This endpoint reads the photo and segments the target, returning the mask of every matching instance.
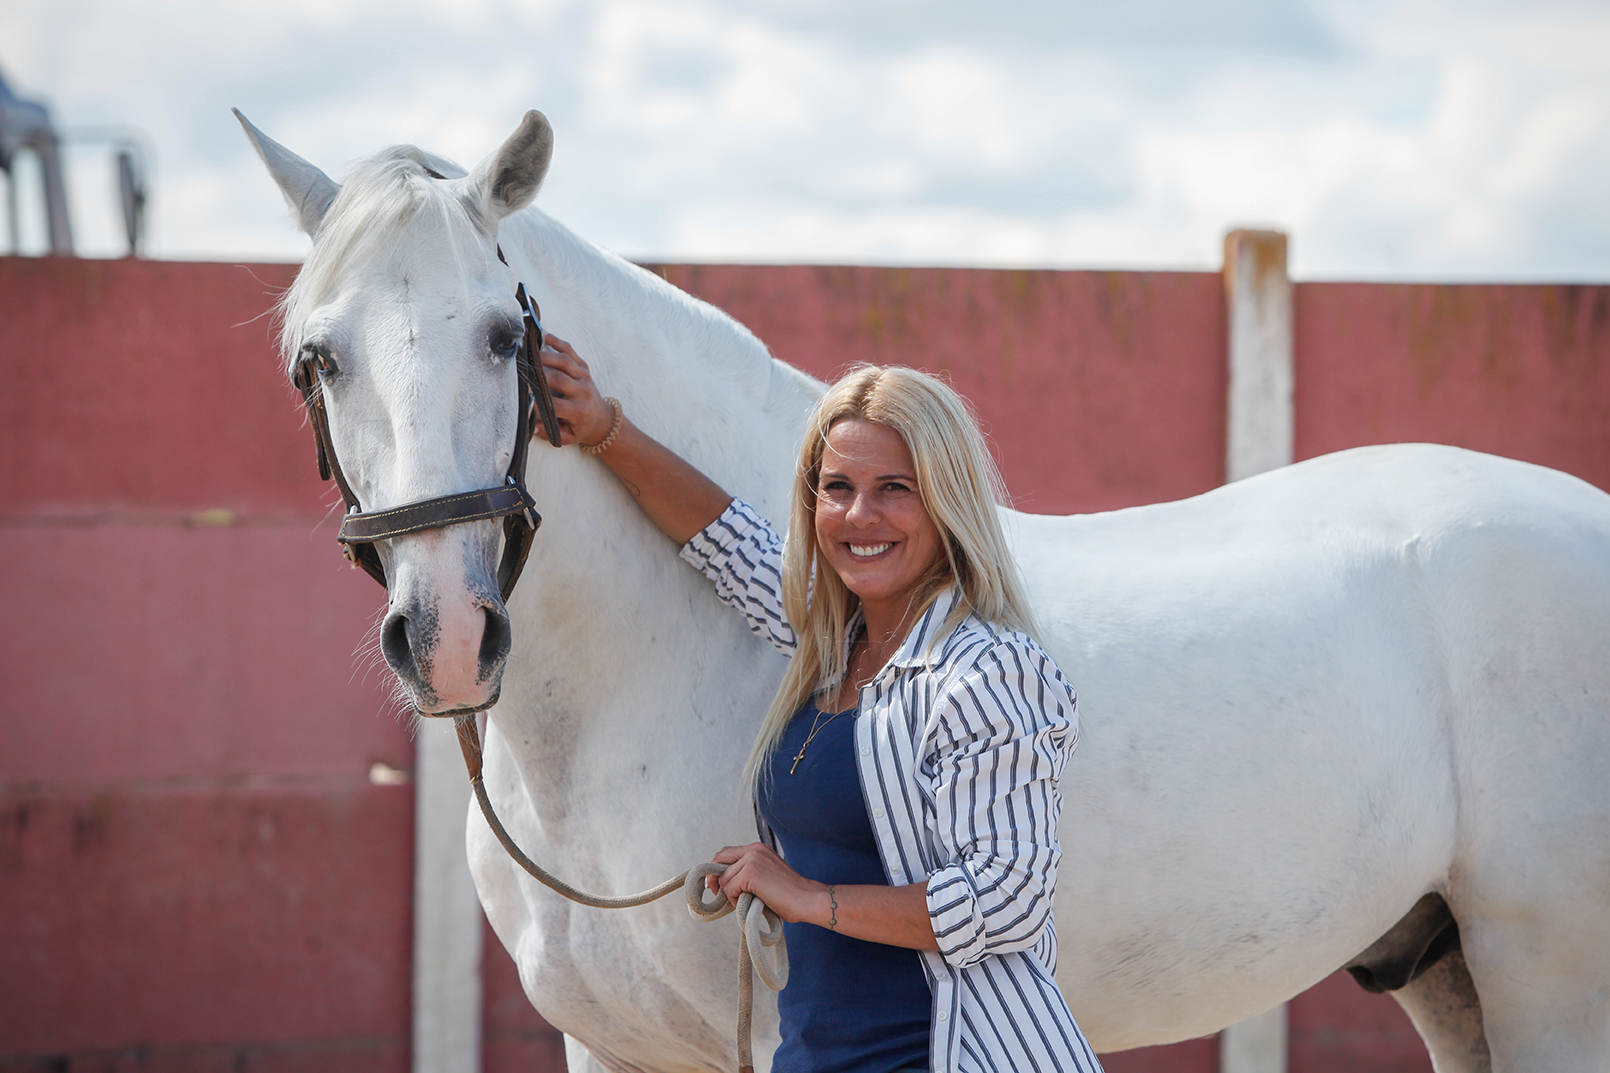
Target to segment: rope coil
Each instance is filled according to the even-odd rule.
[[[482,748],[475,714],[455,718],[458,738],[476,800],[487,823],[510,857],[535,879],[568,900],[594,908],[611,909],[632,908],[656,901],[681,887],[691,916],[703,922],[718,920],[736,911],[739,917],[737,1044],[740,1073],[753,1073],[752,1036],[753,977],[756,973],[770,990],[780,991],[788,984],[789,968],[783,925],[778,915],[750,892],[741,893],[735,906],[718,887],[710,892],[705,879],[723,874],[728,865],[703,863],[648,890],[632,895],[613,897],[591,895],[563,881],[532,861],[515,843],[498,818],[487,793],[482,776]],[[765,948],[776,948],[770,959],[759,953]]]

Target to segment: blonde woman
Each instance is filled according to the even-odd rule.
[[[762,821],[761,842],[721,849],[713,859],[729,866],[718,882],[730,898],[751,890],[786,921],[792,979],[779,998],[782,1038],[774,1073],[867,1073],[1100,1069],[1054,982],[1056,943],[1051,912],[1057,865],[1058,778],[1077,740],[1075,692],[1032,636],[1032,618],[998,521],[996,473],[964,401],[944,383],[908,368],[855,368],[826,393],[807,426],[795,484],[787,543],[764,519],[637,428],[597,392],[585,364],[562,339],[543,355],[567,443],[587,445],[618,476],[640,490],[639,505],[755,630],[792,658],[745,770]]]

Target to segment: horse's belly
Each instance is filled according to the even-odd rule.
[[[1314,984],[1374,941],[1448,868],[1455,824],[1454,803],[1445,778],[1427,774],[1410,755],[1365,771],[1378,757],[1335,750],[1320,758],[1305,749],[1290,750],[1261,777],[1219,760],[1228,777],[1218,783],[1200,783],[1154,767],[1145,783],[1133,779],[1145,759],[1134,755],[1071,766],[1061,838],[1065,854],[1059,876],[1057,920],[1061,951],[1058,978],[1075,1013],[1098,1051],[1189,1039],[1253,1015]],[[1258,744],[1277,751],[1292,741],[1276,737]]]
[[[1455,798],[1434,683],[1401,667],[1386,675],[1401,687],[1390,701],[1373,689],[1286,679],[1265,688],[1221,693],[1217,705],[1161,688],[1129,688],[1123,694],[1137,709],[1119,726],[1103,721],[1108,708],[1094,698],[1086,708],[1086,737],[1066,776],[1057,921],[1061,943],[1060,983],[1095,1046],[1113,1049],[1197,1036],[1260,1011],[1313,984],[1371,943],[1448,869],[1456,824]],[[1087,696],[1105,698],[1098,673]],[[1374,661],[1359,659],[1353,664],[1360,673]]]
[[[1271,548],[1255,556],[1228,555],[1216,570],[1197,562],[1137,562],[1100,576],[1070,579],[1066,564],[1024,555],[1025,570],[1043,608],[1048,590],[1064,589],[1047,626],[1047,645],[1080,691],[1082,742],[1065,775],[1057,918],[1060,946],[1059,983],[1095,1047],[1111,1050],[1191,1038],[1252,1015],[1317,982],[1379,937],[1449,868],[1458,816],[1448,736],[1451,706],[1434,621],[1414,594],[1401,560],[1376,548],[1344,547],[1318,557],[1304,548]]]

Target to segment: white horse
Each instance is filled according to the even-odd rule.
[[[1180,502],[1070,518],[1005,513],[1052,653],[1081,690],[1085,741],[1067,773],[1056,918],[1063,953],[1056,977],[1096,1049],[1110,1051],[1198,1037],[1272,1007],[1349,963],[1361,979],[1395,990],[1443,1072],[1610,1069],[1610,496],[1559,472],[1446,447],[1366,448],[1313,460]],[[527,208],[547,168],[552,137],[542,116],[529,112],[517,133],[472,174],[408,146],[358,164],[344,187],[253,130],[253,139],[315,245],[286,305],[288,349],[321,346],[331,359],[323,384],[338,454],[367,510],[502,482],[517,414],[509,344],[519,279],[639,425],[773,518],[782,520],[802,418],[822,387],[776,360],[739,324]],[[484,521],[387,541],[380,549],[391,587],[382,647],[423,712],[491,702],[487,786],[517,842],[572,883],[607,894],[635,891],[753,836],[751,807],[735,791],[737,772],[782,669],[780,657],[744,630],[595,459],[535,444],[528,483],[547,519],[506,615],[492,580],[498,529]],[[733,1069],[734,932],[692,922],[679,904],[613,912],[573,907],[519,872],[472,812],[469,855],[483,903],[535,1006],[567,1035],[572,1070]],[[757,1011],[761,1065],[775,1042],[775,1010]]]

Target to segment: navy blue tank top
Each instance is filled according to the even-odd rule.
[[[910,1067],[928,1068],[932,996],[918,951],[849,937],[816,925],[784,923],[790,963],[790,983],[779,996],[782,1041],[773,1062],[774,1073],[889,1073]],[[812,700],[793,717],[761,782],[760,810],[789,865],[802,876],[824,883],[888,885],[867,813],[854,755],[854,709],[828,719]],[[815,722],[819,729],[793,774],[794,761]]]

